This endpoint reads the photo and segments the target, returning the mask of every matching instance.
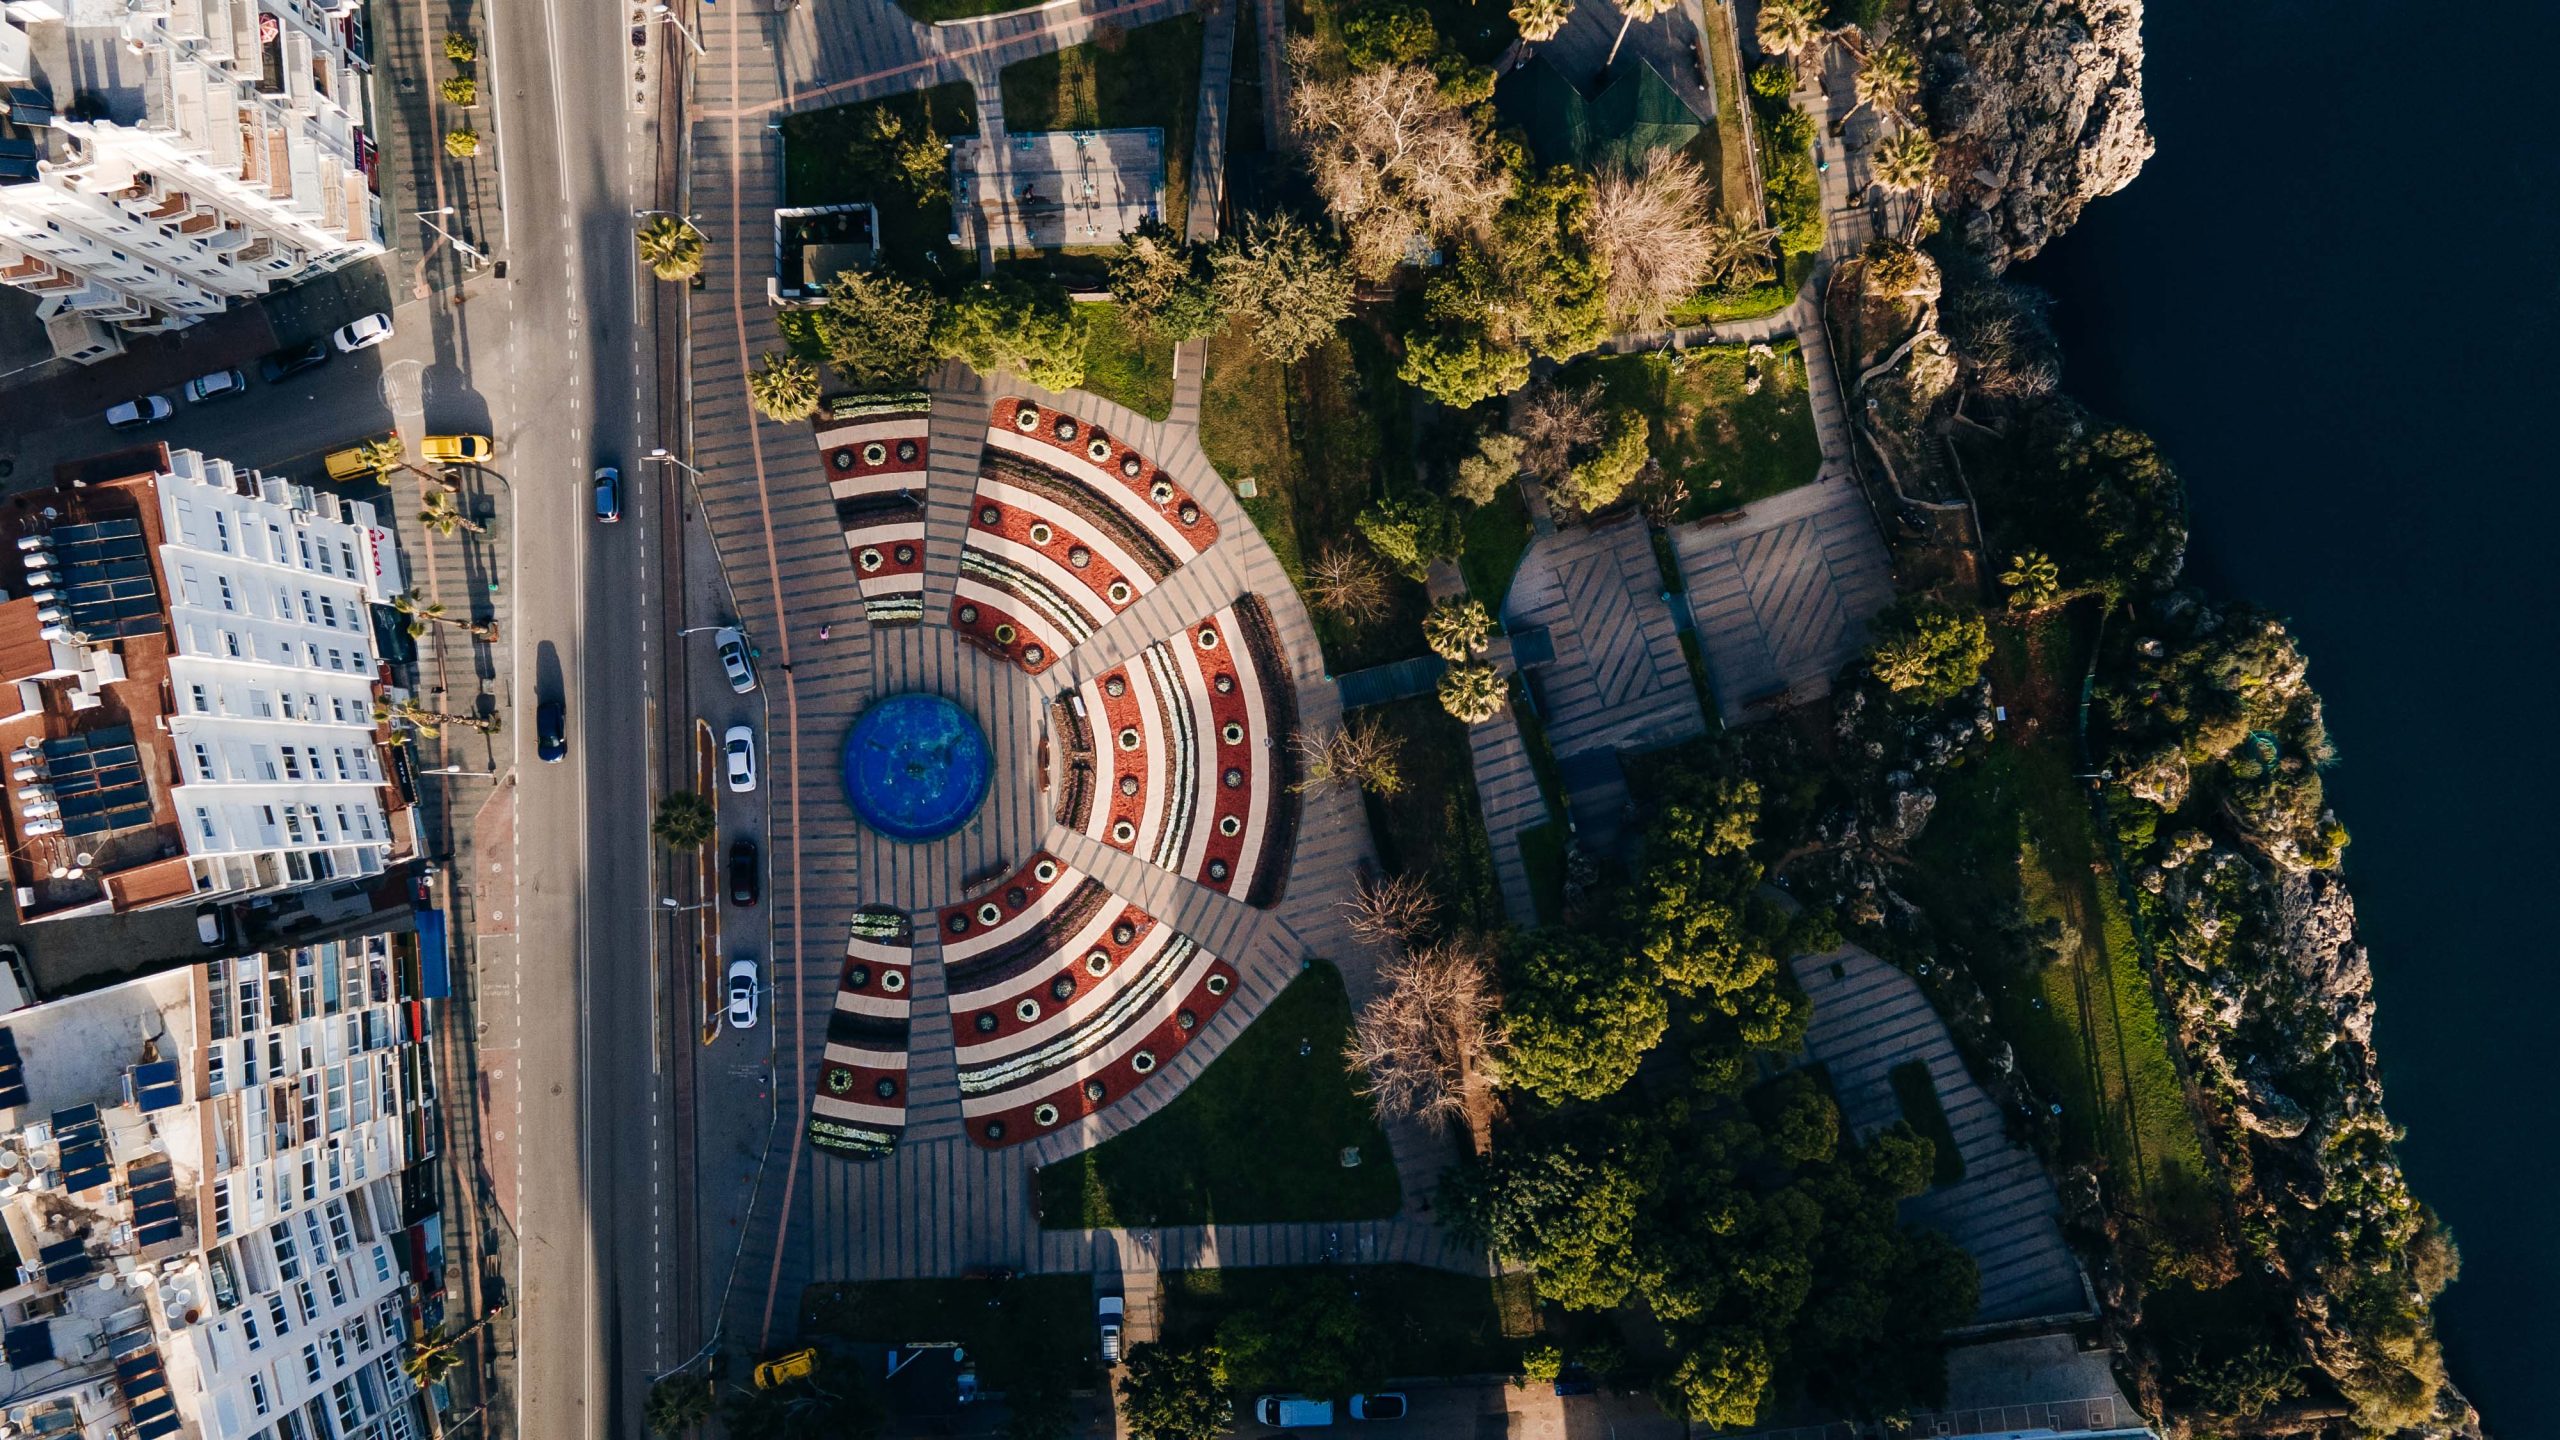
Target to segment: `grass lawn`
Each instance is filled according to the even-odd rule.
[[[1045,1167],[1037,1176],[1042,1224],[1051,1228],[1368,1219],[1395,1215],[1403,1199],[1391,1152],[1369,1101],[1357,1093],[1342,1057],[1352,1017],[1340,976],[1329,964],[1308,967],[1200,1077],[1162,1110],[1100,1146]],[[1341,1152],[1356,1145],[1362,1164],[1342,1167]]]
[[[1173,344],[1169,341],[1143,337],[1124,322],[1119,306],[1108,302],[1084,302],[1075,306],[1087,323],[1086,376],[1083,389],[1160,421],[1168,417],[1173,389]]]
[[[1233,1312],[1264,1307],[1296,1286],[1317,1278],[1348,1280],[1380,1346],[1379,1366],[1389,1378],[1410,1378],[1511,1373],[1518,1365],[1524,1340],[1511,1337],[1531,1327],[1523,1322],[1529,1311],[1526,1274],[1490,1279],[1404,1265],[1350,1267],[1265,1267],[1165,1272],[1163,1276],[1162,1338],[1171,1345],[1186,1346],[1213,1341],[1220,1321]]]
[[[1020,134],[1072,130],[1154,127],[1163,129],[1166,159],[1164,220],[1178,235],[1184,230],[1204,25],[1198,15],[1185,15],[1132,29],[1105,26],[1094,40],[1008,65],[1000,76],[1006,130]]]
[[[1745,77],[1722,12],[1710,17],[1705,36],[1713,75],[1713,89],[1720,102],[1712,124],[1689,149],[1717,186],[1717,201],[1723,210],[1755,215],[1762,213],[1762,201],[1753,185],[1749,159],[1751,144]]]
[[[1960,1182],[1966,1170],[1926,1062],[1913,1059],[1892,1067],[1888,1077],[1903,1115],[1914,1131],[1932,1143],[1934,1150],[1932,1185],[1941,1187]]]
[[[1758,319],[1784,310],[1796,300],[1818,257],[1812,255],[1792,254],[1784,256],[1783,277],[1736,291],[1715,290],[1702,292],[1672,310],[1668,323],[1677,328],[1713,322]]]
[[[1464,550],[1458,565],[1470,594],[1483,602],[1499,621],[1503,600],[1532,538],[1531,520],[1516,485],[1505,485],[1487,504],[1470,509],[1465,516]]]
[[[960,81],[883,99],[789,115],[783,118],[785,203],[791,207],[869,202],[879,209],[881,254],[905,269],[968,261],[968,273],[975,274],[974,257],[950,256],[951,208],[947,198],[919,206],[902,180],[887,170],[872,139],[875,114],[895,114],[910,136],[938,135],[945,138],[976,133],[971,86]]]
[[[1757,393],[1748,390],[1748,346],[1723,345],[1694,348],[1677,357],[1658,352],[1589,360],[1572,367],[1577,379],[1596,373],[1613,405],[1637,408],[1651,420],[1652,452],[1668,471],[1685,478],[1690,494],[1681,518],[1686,520],[1765,498],[1814,480],[1822,464],[1800,354],[1794,341],[1774,344],[1774,359],[1760,361]]]
[[[1997,957],[2003,948],[1996,917],[2020,908],[2031,926],[2057,920],[2077,941],[2058,959],[2028,970],[1993,959],[1976,959],[2000,1033],[2011,1041],[2027,1079],[2061,1098],[2065,1159],[2102,1161],[2117,1192],[2155,1218],[2192,1225],[2197,1205],[2210,1206],[2203,1152],[2139,948],[2123,910],[2071,761],[2069,731],[2049,724],[2043,737],[2009,739],[1940,788],[1941,808],[1914,849],[1915,870],[1907,878],[1949,945],[1977,957]],[[2014,625],[1995,625],[1994,677],[2005,694],[2030,695],[2038,666],[2076,682],[2075,648],[2055,619],[2035,645]]]
[[[1365,713],[1402,741],[1402,789],[1394,796],[1365,795],[1371,830],[1382,863],[1389,872],[1421,874],[1442,901],[1441,922],[1493,929],[1503,923],[1497,883],[1492,868],[1488,836],[1476,791],[1466,727],[1445,712],[1433,694],[1370,708]]]
[[[997,1391],[1044,1373],[1075,1387],[1092,1383],[1096,1373],[1092,1278],[1081,1274],[1020,1276],[1008,1281],[917,1280],[815,1285],[804,1294],[813,1334],[849,1343],[958,1342],[979,1362],[981,1384]]]
[[[1567,878],[1567,834],[1562,826],[1549,821],[1523,830],[1517,836],[1539,923],[1551,925],[1562,922]]]
[[[899,7],[916,20],[928,24],[942,21],[1001,14],[1030,8],[1039,0],[898,0]]]
[[[1353,522],[1391,476],[1410,480],[1410,410],[1382,343],[1363,328],[1325,343],[1293,367],[1264,359],[1245,334],[1226,333],[1207,342],[1200,434],[1203,451],[1232,486],[1250,477],[1256,493],[1241,502],[1294,580],[1329,545],[1362,546]],[[1391,577],[1385,612],[1360,626],[1319,611],[1313,617],[1329,671],[1336,674],[1426,653],[1419,627],[1429,601],[1421,584]]]

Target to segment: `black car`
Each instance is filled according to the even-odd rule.
[[[536,724],[539,759],[547,763],[559,762],[565,758],[567,747],[565,732],[565,702],[558,697],[548,697],[538,703]]]
[[[731,904],[741,907],[754,907],[760,899],[761,872],[759,847],[753,839],[741,838],[732,843],[728,856],[729,889]]]
[[[333,354],[329,341],[324,337],[272,352],[260,360],[258,367],[261,378],[270,384],[326,363]]]

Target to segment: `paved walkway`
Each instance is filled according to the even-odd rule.
[[[1706,728],[1643,516],[1631,513],[1596,527],[1575,527],[1533,541],[1516,575],[1503,608],[1504,627],[1513,634],[1532,625],[1547,629],[1556,658],[1528,671],[1530,685],[1569,791],[1567,803],[1585,844],[1604,850],[1615,844],[1629,797],[1606,757],[1622,751],[1654,748],[1699,736]]]
[[[1778,701],[1796,705],[1827,694],[1834,674],[1865,646],[1867,620],[1893,600],[1890,562],[1864,496],[1846,475],[1833,475],[1750,506],[1741,520],[1724,525],[1696,522],[1669,532],[1687,590],[1695,631],[1722,721],[1729,727],[1772,713]]]
[[[1199,244],[1219,239],[1223,207],[1233,59],[1239,8],[1252,0],[1212,0],[1205,12],[1200,82],[1195,111],[1195,148],[1190,167],[1184,238]],[[1174,387],[1169,418],[1175,423],[1197,426],[1205,377],[1205,340],[1187,340],[1176,345],[1173,359]]]
[[[1516,925],[1533,926],[1540,922],[1519,836],[1525,830],[1553,821],[1528,751],[1526,737],[1512,708],[1506,707],[1489,720],[1468,728],[1471,765],[1505,915]],[[1465,583],[1453,564],[1438,560],[1430,568],[1427,591],[1435,602],[1466,594]],[[1508,636],[1498,636],[1485,659],[1507,676],[1518,672]]]
[[[1918,985],[1899,970],[1852,945],[1827,954],[1797,957],[1792,964],[1814,1007],[1806,1049],[1826,1067],[1845,1122],[1861,1139],[1905,1117],[1888,1077],[1896,1066],[1916,1060],[1926,1065],[1966,1166],[1961,1181],[1904,1202],[1904,1219],[1941,1231],[1974,1257],[1982,1287],[1974,1321],[1984,1324],[2085,1313],[2088,1305],[2079,1269],[2063,1241],[2056,1188],[2033,1153],[2008,1138],[1997,1106],[1966,1071],[1950,1034]]]

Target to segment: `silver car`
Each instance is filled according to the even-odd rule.
[[[758,682],[744,634],[736,628],[722,628],[715,632],[716,650],[725,675],[734,692],[745,695],[756,690]]]
[[[165,397],[158,395],[145,395],[109,408],[105,413],[105,422],[111,429],[126,429],[155,423],[168,419],[174,412],[174,407]]]
[[[241,370],[234,368],[210,373],[187,381],[182,387],[184,398],[191,403],[202,403],[213,400],[236,397],[244,392],[247,384],[245,375]]]
[[[728,789],[736,793],[750,793],[757,789],[757,768],[753,730],[749,726],[739,725],[730,728],[725,734],[724,751]]]

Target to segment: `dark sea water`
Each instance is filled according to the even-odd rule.
[[[2193,578],[2287,614],[2306,643],[2343,757],[2330,788],[2354,839],[2348,867],[2375,962],[2387,1095],[2417,1191],[2449,1219],[2465,1265],[2439,1312],[2454,1373],[2502,1438],[2560,1436],[2560,877],[2560,801],[2551,731],[2560,721],[2560,462],[2560,161],[2546,79],[2511,60],[2560,52],[2560,7],[2536,0],[2441,8],[2441,0],[2149,0],[2147,97],[2159,153],[2129,190],[2093,205],[2076,231],[2021,274],[2056,294],[2072,392],[2101,411],[2154,432],[2186,478],[2194,509]],[[2439,27],[2459,11],[2462,41]]]

